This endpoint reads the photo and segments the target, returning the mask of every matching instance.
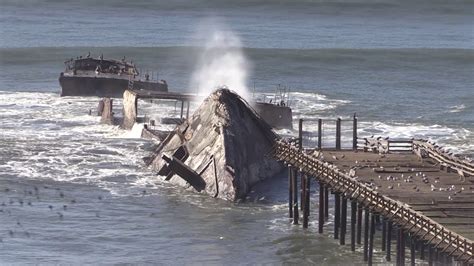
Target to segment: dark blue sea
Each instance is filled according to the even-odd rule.
[[[66,60],[88,54],[110,58],[133,60],[142,73],[154,71],[154,78],[166,79],[171,91],[186,92],[209,91],[213,85],[226,85],[237,92],[245,87],[249,98],[271,99],[278,87],[291,90],[289,101],[296,119],[303,118],[306,131],[316,130],[315,119],[348,119],[357,112],[360,136],[380,135],[396,138],[428,138],[463,156],[474,157],[474,1],[416,0],[412,1],[370,0],[255,0],[137,1],[115,0],[108,1],[0,0],[0,264],[218,264],[298,264],[343,265],[363,263],[361,249],[354,253],[332,239],[331,229],[320,235],[316,231],[317,213],[311,214],[309,230],[291,225],[287,217],[287,180],[284,174],[257,186],[245,201],[237,203],[214,199],[172,186],[145,167],[142,158],[149,155],[157,143],[139,138],[138,130],[126,131],[118,127],[99,124],[99,118],[88,114],[89,109],[95,110],[98,99],[83,97],[59,97],[60,88],[58,78]],[[175,115],[179,112],[173,102],[164,102],[158,107],[146,105],[145,112]],[[386,263],[376,236],[375,262]],[[328,146],[332,140],[330,135],[325,141]],[[287,130],[283,134],[297,134]]]

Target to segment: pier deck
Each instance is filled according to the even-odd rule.
[[[474,177],[460,177],[457,172],[448,172],[444,170],[440,170],[439,163],[431,158],[420,159],[417,155],[410,153],[382,154],[367,152],[340,151],[321,151],[324,161],[336,165],[339,169],[348,174],[352,170],[357,181],[365,184],[380,193],[390,198],[404,203],[412,209],[421,213],[442,225],[447,229],[470,239],[474,239]]]
[[[447,263],[451,261],[469,265],[474,263],[473,251],[474,225],[474,167],[472,162],[453,156],[424,140],[392,141],[365,140],[365,144],[362,148],[355,143],[359,140],[354,133],[354,150],[328,149],[303,149],[302,144],[300,120],[300,136],[296,144],[280,140],[276,142],[274,156],[289,166],[289,212],[294,224],[298,224],[301,209],[304,228],[308,226],[310,188],[311,179],[315,179],[319,184],[319,233],[323,232],[324,223],[327,219],[328,191],[334,193],[334,238],[340,239],[340,244],[344,246],[347,227],[347,202],[351,202],[350,215],[351,250],[355,251],[355,244],[361,244],[362,227],[364,227],[364,260],[372,265],[373,239],[376,228],[375,220],[380,220],[382,225],[382,250],[386,252],[386,260],[391,262],[391,238],[395,232],[396,238],[396,265],[405,265],[405,244],[409,243],[411,252],[411,264],[415,265],[415,251],[420,252],[420,258],[427,259],[430,266],[435,260]],[[392,147],[394,153],[390,149],[390,145],[400,145],[405,147]],[[299,175],[301,188],[297,188]],[[299,205],[297,197],[301,193]]]

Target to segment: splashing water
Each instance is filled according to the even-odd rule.
[[[190,88],[197,88],[198,94],[206,96],[213,92],[216,89],[224,86],[234,91],[244,98],[249,99],[249,93],[246,84],[248,73],[251,67],[242,50],[242,44],[239,37],[229,29],[221,22],[214,19],[210,19],[201,24],[196,33],[197,39],[204,43],[199,46],[203,46],[202,50],[198,59],[197,66],[192,75]]]

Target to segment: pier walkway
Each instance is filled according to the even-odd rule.
[[[298,224],[301,210],[304,228],[308,226],[310,199],[309,187],[312,179],[319,183],[319,200],[318,229],[321,234],[328,217],[328,190],[334,194],[334,238],[339,239],[340,244],[345,245],[347,226],[347,202],[350,201],[350,240],[351,248],[354,252],[356,244],[362,244],[363,235],[363,258],[371,266],[374,246],[373,239],[376,228],[382,228],[382,247],[387,261],[392,261],[392,236],[396,237],[396,265],[404,265],[407,257],[414,266],[417,253],[431,265],[435,262],[466,264],[473,264],[474,214],[474,165],[469,161],[456,157],[442,151],[439,147],[424,140],[414,140],[362,139],[362,146],[355,143],[361,141],[355,134],[353,150],[333,149],[304,149],[301,144],[301,120],[300,122],[300,139],[295,143],[277,140],[273,155],[289,167],[289,216],[293,219],[293,223]],[[410,257],[405,255],[405,245],[409,245]],[[300,175],[299,189],[297,179]],[[301,194],[299,206],[298,194]]]

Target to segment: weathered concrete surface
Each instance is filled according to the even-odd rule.
[[[165,155],[170,158],[174,155],[179,158],[183,158],[184,164],[197,173],[206,182],[203,191],[212,196],[233,201],[244,197],[250,190],[251,186],[266,178],[272,177],[283,170],[283,165],[269,156],[275,140],[278,136],[272,131],[270,126],[251,109],[246,102],[237,95],[229,90],[221,89],[211,94],[201,105],[191,117],[178,127],[162,142],[153,155],[150,161],[151,168],[171,182],[196,191],[201,190],[194,188],[182,178],[170,171],[163,157]]]
[[[135,93],[132,92],[126,89],[123,95],[123,118],[122,127],[126,129],[131,129],[133,126],[136,120],[137,116],[137,107],[138,99]]]
[[[113,104],[113,100],[109,98],[104,98],[100,101],[103,103],[98,105],[103,107],[101,114],[101,120],[100,122],[104,124],[114,125],[115,120],[114,122]]]

